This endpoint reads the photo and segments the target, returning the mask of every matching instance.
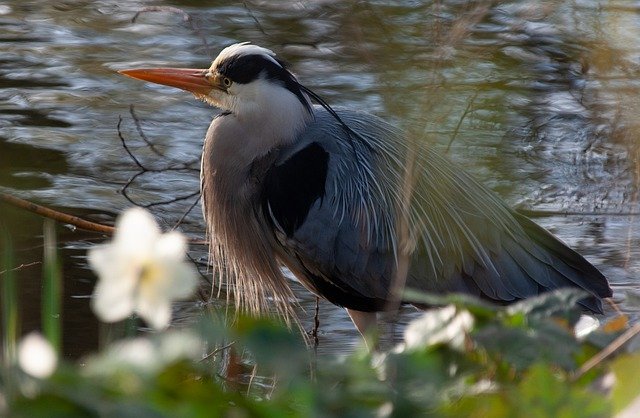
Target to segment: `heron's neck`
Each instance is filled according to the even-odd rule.
[[[248,136],[239,140],[245,143],[237,145],[245,148],[256,156],[260,157],[276,147],[293,142],[312,119],[311,106],[302,102],[296,95],[283,87],[264,80],[259,80],[246,86],[242,94],[243,100],[234,101],[231,112]]]
[[[239,106],[235,108],[235,112],[226,113],[214,119],[207,133],[204,149],[203,164],[209,165],[209,170],[216,171],[224,178],[228,177],[224,173],[238,174],[237,178],[240,182],[244,176],[239,173],[246,173],[253,162],[277,148],[293,143],[299,138],[306,127],[313,119],[313,115],[294,95],[290,95],[293,99],[286,97],[278,97],[260,106]]]

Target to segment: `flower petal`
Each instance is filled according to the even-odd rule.
[[[95,271],[98,276],[102,276],[103,272],[107,272],[113,266],[113,262],[116,261],[112,244],[105,244],[103,245],[99,245],[89,249],[88,254],[88,262],[90,267]]]
[[[152,215],[146,210],[139,208],[132,208],[125,211],[118,219],[116,223],[116,234],[114,238],[114,244],[120,253],[132,255],[136,255],[140,258],[147,258],[152,252],[161,232]]]
[[[136,309],[137,314],[147,322],[149,326],[150,326],[156,330],[162,330],[168,327],[171,319],[171,304],[169,300],[165,298],[159,298],[155,299],[150,297],[140,297],[137,304]]]
[[[187,249],[186,237],[177,231],[171,231],[161,236],[157,241],[154,253],[154,257],[166,261],[170,260],[175,261],[180,261],[184,260]]]
[[[136,311],[151,326],[156,329],[162,329],[169,325],[171,317],[171,302],[175,299],[188,297],[192,294],[197,284],[196,274],[192,266],[184,262],[175,261],[171,262],[158,262],[149,270],[154,272],[141,281],[136,296]]]
[[[91,304],[94,312],[101,321],[108,322],[114,322],[122,320],[129,316],[133,312],[134,306],[133,295],[136,284],[136,277],[124,277],[120,280],[109,280],[109,277],[119,277],[112,274],[114,273],[109,273],[101,278],[95,288]]]
[[[167,290],[168,295],[172,300],[183,299],[192,296],[197,287],[198,279],[194,266],[185,262],[181,262],[172,266],[171,275],[172,279]]]
[[[89,264],[99,274],[100,280],[96,287],[92,304],[95,312],[102,320],[110,322],[124,319],[134,310],[151,326],[157,329],[165,328],[169,324],[171,317],[171,301],[176,298],[184,298],[190,296],[197,285],[197,278],[195,270],[191,265],[184,262],[187,246],[186,238],[178,231],[162,234],[149,211],[138,208],[126,210],[118,219],[116,236],[111,244],[89,250]]]

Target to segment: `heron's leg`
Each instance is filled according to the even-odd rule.
[[[363,337],[371,336],[372,334],[377,333],[377,314],[374,312],[365,312],[349,309],[345,309],[356,327]]]

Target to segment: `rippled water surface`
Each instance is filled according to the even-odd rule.
[[[389,2],[367,1],[162,2],[74,1],[48,2],[0,0],[0,190],[100,222],[111,222],[116,214],[131,204],[120,191],[139,170],[123,149],[122,138],[146,168],[173,170],[141,174],[127,189],[129,198],[142,205],[166,202],[198,191],[199,152],[208,123],[217,112],[183,92],[124,79],[115,70],[143,66],[207,67],[220,49],[237,41],[249,41],[274,50],[291,65],[301,81],[334,105],[361,109],[378,114],[444,151],[514,206],[523,210],[590,259],[610,278],[622,310],[634,315],[636,310],[625,302],[625,292],[639,289],[638,185],[640,181],[637,116],[640,112],[640,4],[627,1],[491,1]],[[85,265],[85,248],[103,237],[59,227],[65,279],[65,352],[76,357],[99,343],[98,325],[88,308],[88,300],[95,278]],[[11,231],[20,281],[23,329],[38,328],[42,249],[42,219],[0,203],[0,220]],[[320,350],[339,353],[359,341],[343,310],[321,303]],[[166,227],[170,227],[198,198],[194,197],[150,207]],[[204,235],[199,206],[187,216],[181,228],[194,237]],[[302,289],[297,293],[310,325],[316,300]],[[200,307],[190,303],[181,305],[177,321],[187,321]],[[194,247],[192,256],[203,259],[206,249]],[[154,146],[142,141],[139,129]]]

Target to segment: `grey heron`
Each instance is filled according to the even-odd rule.
[[[333,108],[299,82],[284,62],[270,50],[244,42],[223,49],[208,69],[157,68],[121,70],[129,77],[183,89],[223,111],[211,121],[204,143],[201,170],[202,201],[213,264],[232,292],[239,310],[262,313],[273,300],[280,314],[292,315],[289,301],[294,296],[281,266],[286,266],[309,291],[345,308],[362,334],[376,321],[376,315],[401,295],[394,287],[401,261],[406,260],[401,283],[408,288],[438,293],[462,292],[505,304],[561,287],[580,287],[589,294],[579,302],[588,311],[602,313],[602,299],[613,294],[605,276],[579,254],[530,219],[510,209],[498,196],[432,149],[414,140],[380,118],[364,112]]]

